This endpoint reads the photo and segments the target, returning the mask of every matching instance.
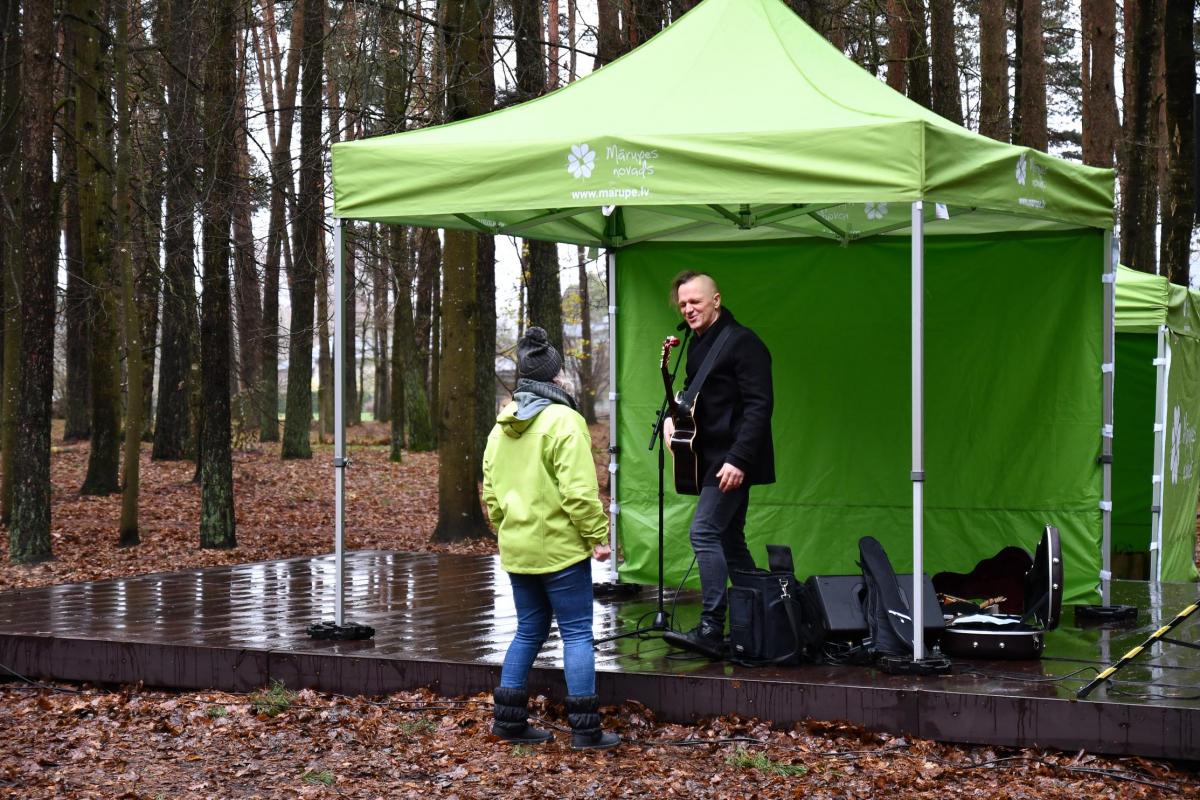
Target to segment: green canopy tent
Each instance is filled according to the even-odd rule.
[[[1144,553],[1148,556],[1148,577],[1153,581],[1195,581],[1198,575],[1195,563],[1197,496],[1200,485],[1200,447],[1197,442],[1197,429],[1200,425],[1200,293],[1169,283],[1166,278],[1134,271],[1120,265],[1116,285],[1116,344],[1115,429],[1122,434],[1114,443],[1115,459],[1113,477],[1113,548],[1115,552]]]
[[[665,304],[668,279],[681,267],[701,267],[718,278],[729,308],[764,337],[775,356],[777,485],[754,490],[749,539],[792,543],[801,572],[854,572],[855,541],[868,532],[883,541],[899,571],[923,572],[928,533],[932,566],[958,569],[1008,543],[1034,544],[1043,524],[1059,524],[1067,553],[1068,599],[1089,598],[1106,572],[1109,466],[1111,398],[1113,174],[980,137],[911,102],[851,62],[778,0],[706,0],[646,44],[596,73],[537,100],[455,124],[333,145],[334,217],[476,231],[608,248],[612,457],[613,538],[623,545],[622,579],[649,583],[657,580],[656,459],[644,446],[663,389],[654,367],[662,340],[679,320]],[[681,579],[692,555],[685,536],[692,499],[668,497],[666,560],[669,581]],[[925,435],[927,377],[933,424]]]

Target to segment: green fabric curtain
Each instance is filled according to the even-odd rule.
[[[765,564],[765,543],[789,543],[801,574],[856,574],[857,541],[867,533],[881,540],[899,573],[911,568],[910,397],[909,237],[884,237],[843,247],[823,241],[697,246],[648,244],[617,252],[618,346],[619,531],[624,551],[623,580],[648,583],[657,581],[657,458],[647,448],[651,424],[664,392],[657,364],[662,342],[680,320],[667,301],[668,282],[681,269],[708,271],[717,279],[727,308],[762,337],[772,351],[776,404],[773,425],[779,483],[753,489],[747,532],[752,553]],[[967,570],[1011,543],[1033,549],[1045,524],[1058,525],[1062,536],[1069,602],[1094,601],[1100,563],[1102,470],[1098,464],[1102,410],[1101,360],[1102,234],[1094,231],[1055,235],[929,236],[926,251],[926,570]],[[695,499],[675,495],[667,479],[665,580],[678,584],[693,557],[686,535]]]
[[[1116,333],[1116,362],[1114,389],[1114,425],[1112,483],[1112,552],[1148,552],[1152,536],[1152,521],[1151,517],[1154,441],[1153,428],[1157,379],[1156,367],[1151,363],[1157,354],[1157,335],[1152,333]],[[1123,309],[1118,295],[1118,314]]]

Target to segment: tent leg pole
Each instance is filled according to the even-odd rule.
[[[617,559],[618,554],[617,527],[620,510],[618,495],[618,479],[617,412],[619,393],[617,389],[617,281],[615,252],[610,248],[606,253],[606,260],[609,300],[608,328],[609,382],[609,418],[610,438],[609,457],[610,503],[610,548],[609,569],[611,578],[615,582],[619,579]]]
[[[1102,516],[1102,564],[1100,576],[1101,580],[1102,604],[1108,606],[1111,602],[1111,539],[1113,403],[1115,349],[1115,260],[1113,254],[1112,231],[1105,231],[1103,235],[1103,267],[1105,278],[1103,307],[1104,311],[1103,330],[1103,367],[1102,378],[1103,400],[1102,455],[1102,496],[1100,505]]]
[[[1166,390],[1166,335],[1167,329],[1164,324],[1158,328],[1156,360],[1156,391],[1154,437],[1154,465],[1152,479],[1152,536],[1150,548],[1150,582],[1161,581],[1162,517],[1164,496],[1166,408],[1167,403]]]
[[[912,471],[910,477],[913,489],[913,583],[910,598],[913,623],[914,660],[922,660],[925,656],[924,634],[923,581],[923,485],[925,478],[924,455],[924,389],[923,385],[924,365],[924,234],[923,201],[912,202],[911,324],[912,458]]]
[[[335,623],[340,629],[344,624],[344,540],[345,456],[344,363],[345,350],[344,309],[344,231],[345,219],[335,219],[334,232],[335,266],[334,273],[334,434],[335,502]]]

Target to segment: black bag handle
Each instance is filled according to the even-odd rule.
[[[700,390],[721,351],[733,330],[732,326],[727,326],[718,336],[700,368],[695,378],[680,398],[679,407],[686,413],[690,413]]]

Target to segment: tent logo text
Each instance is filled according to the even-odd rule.
[[[617,164],[612,171],[614,177],[636,176],[644,178],[654,174],[654,167],[651,161],[659,157],[657,148],[648,150],[631,151],[615,145],[606,146],[606,157]]]
[[[572,145],[567,161],[567,170],[576,178],[589,178],[593,170],[596,153],[590,149],[588,144]]]

